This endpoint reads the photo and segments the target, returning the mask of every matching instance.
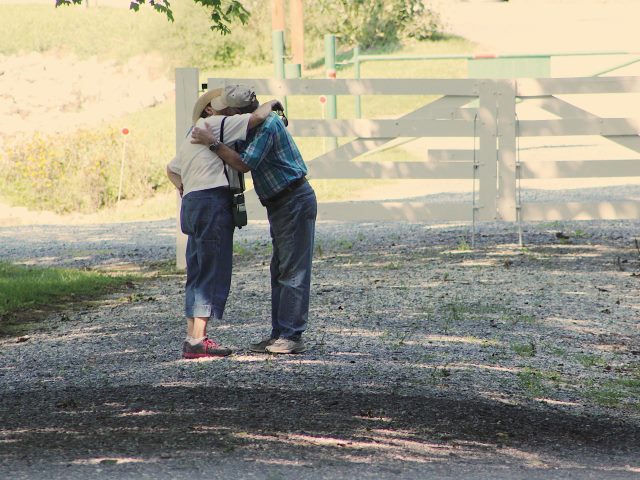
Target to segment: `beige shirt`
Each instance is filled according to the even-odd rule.
[[[168,166],[171,171],[181,176],[183,187],[183,196],[191,192],[229,185],[225,172],[224,164],[218,155],[210,151],[207,146],[190,143],[191,138],[190,131],[180,146],[177,154]],[[248,125],[251,114],[243,114],[226,117],[224,128],[224,143],[229,146],[240,140],[245,140],[248,132]],[[220,128],[223,116],[216,115],[203,119],[199,119],[195,126],[202,128],[210,126],[216,138],[220,138]]]

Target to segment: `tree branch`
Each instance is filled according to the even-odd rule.
[[[250,15],[239,0],[194,0],[194,2],[200,4],[207,9],[210,9],[211,30],[218,31],[221,35],[225,35],[231,32],[229,24],[237,20],[242,24],[246,24]],[[148,0],[148,3],[155,11],[165,15],[169,21],[174,21],[173,14],[169,0]],[[56,0],[56,7],[82,4],[84,0]],[[135,12],[139,11],[141,5],[146,4],[147,0],[132,0],[129,8]]]

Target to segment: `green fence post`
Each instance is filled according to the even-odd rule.
[[[273,54],[274,74],[275,79],[283,79],[285,70],[284,63],[284,31],[272,31],[272,50]]]
[[[360,63],[359,46],[355,46],[353,52],[353,56],[352,60],[354,65],[354,74],[355,78],[359,80],[361,78],[360,67]],[[356,118],[362,118],[361,103],[361,96],[357,94],[355,101]]]
[[[325,69],[327,78],[336,78],[336,42],[335,35],[331,34],[327,34],[325,37]],[[337,103],[335,95],[327,95],[326,112],[326,117],[329,119],[337,119]],[[328,150],[335,149],[337,148],[337,137],[329,137],[327,139],[326,146]]]
[[[274,78],[279,79],[285,79],[285,69],[284,56],[285,52],[284,37],[284,32],[280,30],[276,30],[272,32],[272,46],[274,70]],[[285,111],[287,106],[287,105],[286,95],[282,100]]]

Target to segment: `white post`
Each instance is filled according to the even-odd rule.
[[[126,128],[121,130],[123,134],[123,143],[121,161],[119,182],[119,186],[117,198],[117,207],[121,199],[124,170],[126,151],[126,142],[128,131]]]
[[[499,145],[498,152],[498,178],[497,219],[505,221],[517,221],[516,200],[516,137],[515,80],[498,80],[498,141]]]
[[[176,114],[176,153],[179,148],[192,124],[192,111],[199,94],[199,71],[195,68],[176,68],[175,85]],[[181,199],[178,193],[176,193],[177,205],[176,240],[176,268],[181,269],[186,269],[186,261],[185,257],[187,238],[181,231],[180,226],[180,215]]]
[[[478,132],[479,142],[478,177],[480,182],[479,189],[479,207],[477,219],[483,221],[490,221],[495,220],[496,214],[497,180],[497,167],[496,163],[497,157],[496,128],[496,82],[492,80],[484,80],[480,82],[479,91]]]

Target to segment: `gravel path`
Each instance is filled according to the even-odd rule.
[[[267,332],[269,308],[268,263],[270,253],[267,224],[255,223],[236,233],[234,281],[225,321],[213,329],[216,338],[236,349],[234,356],[221,360],[185,361],[178,359],[182,336],[183,274],[164,273],[107,298],[92,307],[80,306],[48,316],[42,329],[24,343],[12,338],[0,340],[0,477],[18,479],[151,478],[182,479],[196,476],[271,479],[393,478],[492,479],[638,478],[640,471],[640,299],[640,252],[636,245],[640,222],[556,222],[525,225],[526,250],[517,249],[515,228],[508,224],[482,224],[477,233],[477,251],[471,251],[469,225],[388,223],[347,225],[321,222],[318,227],[308,354],[276,357],[244,351],[246,344]],[[166,262],[174,258],[174,220],[141,223],[0,228],[0,257],[33,264],[109,269]]]

